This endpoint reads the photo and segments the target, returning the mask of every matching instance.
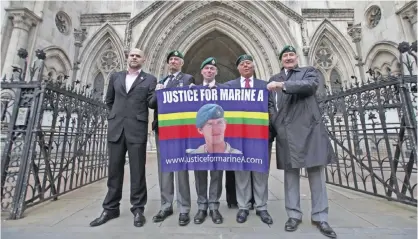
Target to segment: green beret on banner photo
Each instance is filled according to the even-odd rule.
[[[290,45],[286,45],[281,51],[279,54],[279,60],[281,60],[283,54],[287,52],[292,52],[296,53],[296,49],[292,46]]]
[[[205,59],[202,63],[200,67],[200,69],[202,69],[207,65],[209,64],[214,66],[217,67],[216,63],[217,63],[216,59],[214,57],[210,57],[206,59]]]
[[[177,50],[174,50],[170,52],[167,57],[167,64],[169,61],[170,57],[174,56],[178,57],[182,59],[184,59],[184,56],[182,52],[181,54],[181,52]]]
[[[253,61],[253,57],[251,55],[245,54],[240,56],[239,56],[236,62],[236,66],[237,66],[243,61],[248,60]]]

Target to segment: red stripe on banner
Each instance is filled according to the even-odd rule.
[[[231,125],[227,125],[225,133],[225,137],[238,138],[265,139],[268,139],[269,135],[268,126],[258,125],[229,124]],[[203,138],[203,135],[199,134],[199,133],[195,125],[181,125],[177,126],[172,126],[160,127],[158,130],[160,140],[180,139],[189,138]]]

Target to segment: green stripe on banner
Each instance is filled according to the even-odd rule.
[[[256,125],[267,125],[269,124],[269,120],[265,119],[260,119],[240,118],[226,118],[227,124],[235,124]],[[162,127],[165,126],[172,126],[187,125],[191,125],[195,124],[196,120],[197,119],[192,118],[188,118],[189,119],[164,120],[159,120],[158,125]]]

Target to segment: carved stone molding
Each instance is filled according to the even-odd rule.
[[[85,14],[81,14],[80,20],[81,24],[81,26],[95,26],[100,25],[106,22],[108,22],[114,24],[125,24],[129,21],[131,17],[131,13],[129,12],[123,12],[121,13],[103,13]]]
[[[406,19],[410,21],[412,25],[413,24],[416,23],[417,19],[417,1],[411,1],[407,3],[396,12],[396,14],[400,15],[403,19]]]
[[[362,30],[360,22],[359,24],[354,25],[350,28],[348,28],[348,35],[353,39],[351,40],[355,43],[361,41],[362,37]]]
[[[367,27],[372,28],[376,27],[380,21],[382,16],[382,14],[381,10],[379,6],[374,5],[370,7],[369,7],[366,12],[365,14],[366,24],[367,22]]]
[[[87,29],[82,28],[84,29],[78,30],[80,29],[74,29],[75,46],[80,47],[82,46],[82,44],[86,38],[87,33],[86,30]]]
[[[149,70],[153,72],[160,72],[164,70],[165,65],[160,62],[160,57],[156,57],[161,53],[161,49],[170,46],[170,41],[178,44],[182,42],[181,37],[190,35],[196,28],[196,26],[201,26],[208,22],[212,21],[216,19],[220,20],[220,24],[227,23],[242,32],[249,38],[244,40],[252,43],[250,45],[255,45],[258,52],[262,56],[263,60],[266,64],[268,73],[273,74],[273,68],[268,55],[273,51],[276,56],[280,50],[269,31],[266,27],[266,23],[256,16],[250,15],[244,18],[240,17],[248,10],[245,5],[235,2],[213,2],[203,1],[201,2],[190,3],[186,6],[183,6],[184,10],[179,13],[176,13],[174,18],[162,29],[158,29],[160,33],[149,50],[150,54],[149,59]],[[216,8],[211,11],[207,11],[209,5]],[[267,40],[269,49],[266,49],[266,45],[262,42]],[[238,36],[233,37],[237,41]]]
[[[149,6],[144,10],[138,14],[128,22],[127,27],[125,33],[125,42],[124,40],[125,50],[126,50],[131,48],[132,40],[132,28],[153,13],[165,4],[169,4],[164,1],[156,1]],[[277,10],[285,14],[286,16],[300,24],[304,23],[303,22],[303,17],[299,14],[284,4],[278,1],[267,1],[266,4],[270,4],[272,6]],[[206,3],[217,4],[233,4],[233,2],[225,1],[209,1]],[[252,18],[252,15],[247,15]]]
[[[131,47],[132,41],[131,43],[132,37],[132,31],[133,27],[139,23],[155,11],[161,7],[164,3],[164,1],[156,1],[149,6],[144,10],[128,21],[127,26],[125,32],[125,40],[124,42],[125,50],[129,50]]]
[[[304,8],[306,9],[302,9],[302,17],[306,19],[307,18],[329,18],[327,19],[338,18],[338,19],[345,18],[350,20],[354,20],[354,9],[344,8],[326,9],[322,9]]]
[[[40,22],[43,20],[34,13],[28,9],[26,8],[7,8],[9,9],[5,9],[8,14],[10,20],[11,18],[14,27],[17,28],[27,31],[29,31],[31,27],[35,26]]]

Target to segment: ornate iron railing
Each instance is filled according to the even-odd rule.
[[[401,68],[405,67],[409,73],[395,76],[384,77],[376,74],[370,69],[368,79],[362,82],[353,77],[354,81],[342,87],[339,92],[328,93],[318,97],[323,117],[334,149],[339,161],[327,167],[326,179],[328,183],[380,197],[417,206],[417,154],[416,150],[417,138],[416,132],[417,128],[416,116],[417,98],[417,77],[413,67],[416,62],[416,46],[416,42],[411,47],[406,43],[399,44]],[[305,177],[307,171],[303,170]],[[411,55],[415,60],[411,60]]]
[[[58,196],[106,177],[108,160],[107,151],[107,108],[102,102],[91,97],[92,93],[88,86],[79,86],[78,80],[75,85],[68,89],[64,83],[65,78],[55,79],[43,79],[42,73],[45,54],[41,51],[37,51],[38,63],[39,67],[33,67],[28,70],[30,81],[25,81],[26,72],[18,67],[14,68],[14,75],[9,79],[3,78],[1,97],[1,149],[2,153],[1,198],[2,211],[10,211],[10,219],[17,219],[21,217],[25,209],[29,207],[50,199],[56,200]],[[22,49],[18,55],[24,59],[28,56]]]

